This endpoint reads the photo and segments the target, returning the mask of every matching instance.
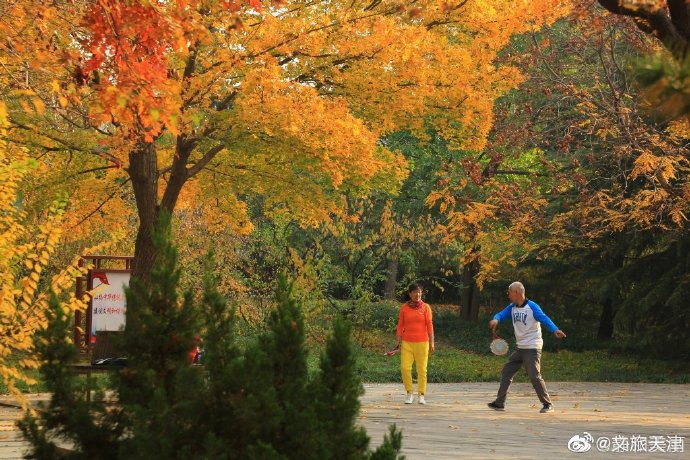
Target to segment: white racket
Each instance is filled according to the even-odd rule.
[[[490,345],[490,349],[493,354],[501,356],[507,354],[509,350],[509,346],[507,341],[502,338],[495,333],[493,335],[493,339]]]

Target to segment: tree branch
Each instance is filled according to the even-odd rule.
[[[502,175],[520,175],[527,176],[544,177],[548,177],[549,174],[530,171],[518,170],[504,170],[498,169],[493,172],[495,176],[499,174]]]
[[[55,181],[47,182],[43,182],[39,184],[35,185],[35,189],[41,189],[54,187],[55,185],[64,183],[64,182],[77,176],[99,171],[103,170],[114,169],[120,169],[115,165],[109,165],[105,166],[92,168],[86,170],[82,170]]]
[[[88,149],[70,144],[66,141],[55,136],[51,135],[46,132],[40,131],[31,126],[20,123],[14,120],[10,120],[10,129],[13,127],[34,133],[38,135],[63,145],[70,150],[83,152],[88,153],[93,153]]]
[[[199,161],[197,161],[194,165],[187,169],[187,173],[188,177],[192,177],[198,173],[220,152],[225,149],[225,145],[219,144],[206,152]]]
[[[354,23],[374,17],[379,16],[389,16],[395,14],[397,11],[397,7],[392,7],[387,10],[370,14],[366,14],[348,19],[344,21],[337,20],[327,24],[322,24],[306,30],[301,33],[288,33],[282,41],[266,48],[256,53],[250,54],[248,58],[255,59],[260,56],[290,43],[302,37],[309,35],[313,33],[347,24]]]
[[[688,42],[688,38],[680,33],[672,19],[665,8],[655,7],[650,5],[646,6],[640,5],[634,8],[623,5],[621,0],[598,0],[599,4],[608,11],[614,14],[634,18],[639,28],[647,33],[652,29],[652,35],[659,39],[668,50],[678,59],[683,60],[687,52]],[[682,15],[676,17],[675,22],[680,22]],[[687,20],[684,29],[689,27]]]
[[[104,205],[112,199],[123,186],[129,182],[130,178],[128,178],[120,184],[119,187],[114,190],[101,204],[71,228],[75,228],[79,226],[83,223],[89,218],[102,209]]]

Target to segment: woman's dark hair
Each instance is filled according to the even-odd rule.
[[[422,289],[422,287],[420,284],[416,283],[413,283],[409,285],[407,292],[408,294],[419,289]]]

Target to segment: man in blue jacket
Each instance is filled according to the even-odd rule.
[[[553,412],[553,407],[540,371],[540,362],[543,343],[541,328],[542,323],[558,338],[565,338],[566,334],[557,327],[553,322],[542,310],[539,305],[525,297],[525,288],[521,282],[513,282],[508,289],[508,296],[511,303],[503,310],[496,314],[489,324],[490,328],[495,334],[499,321],[512,320],[516,338],[517,348],[503,368],[500,386],[495,400],[487,405],[494,410],[504,410],[507,393],[514,376],[523,365],[526,369],[538,397],[543,405],[541,413]]]

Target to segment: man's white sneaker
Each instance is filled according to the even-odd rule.
[[[413,393],[408,393],[406,398],[405,400],[405,404],[412,404],[413,402],[413,397],[414,399]]]
[[[425,405],[426,403],[424,395],[420,395],[418,400],[419,404],[421,404]]]

